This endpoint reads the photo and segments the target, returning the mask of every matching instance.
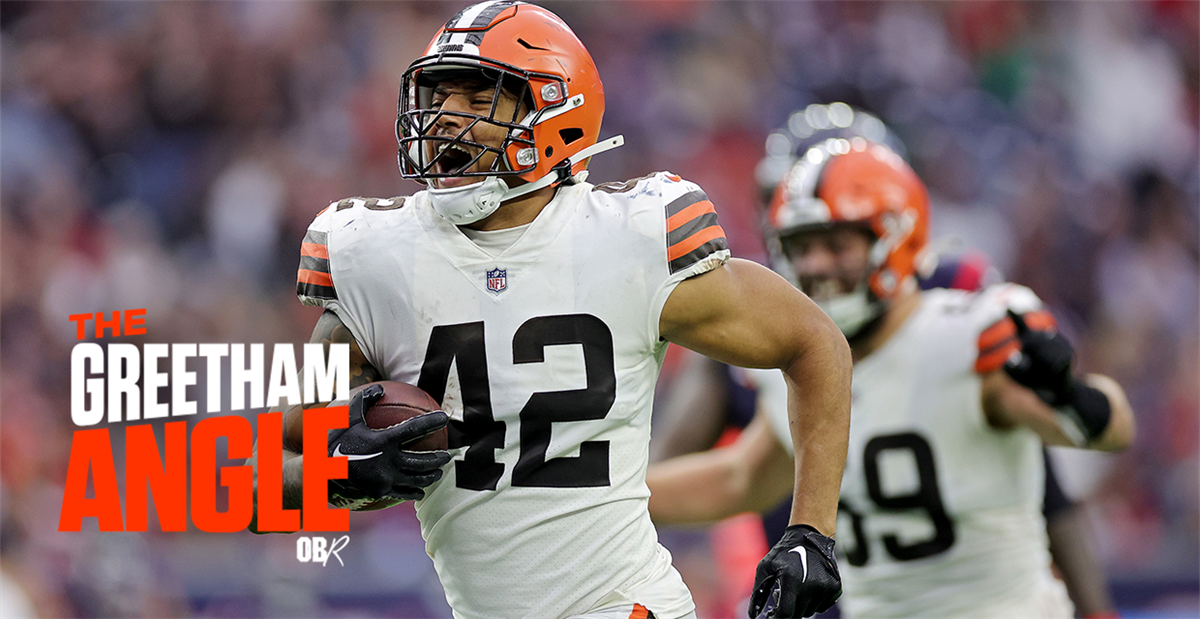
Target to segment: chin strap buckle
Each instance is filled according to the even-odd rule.
[[[618,135],[583,149],[554,168],[547,174],[536,181],[510,189],[499,199],[501,203],[521,196],[554,184],[565,183],[575,184],[583,181],[587,175],[587,170],[575,175],[571,175],[570,171],[575,164],[596,154],[616,148],[624,144],[624,139],[622,135]]]

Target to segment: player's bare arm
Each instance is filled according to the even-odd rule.
[[[1098,374],[1088,374],[1084,380],[1088,385],[1102,393],[1107,397],[1112,410],[1112,416],[1108,428],[1090,447],[1094,449],[1105,451],[1118,451],[1128,448],[1133,442],[1136,436],[1136,425],[1132,409],[1124,390],[1115,380],[1107,376]]]
[[[653,465],[648,470],[647,483],[652,492],[649,504],[651,515],[656,521],[678,523],[710,522],[744,512],[761,512],[775,506],[793,490],[794,460],[775,435],[764,413],[759,413],[733,444],[726,447],[684,455]]]
[[[283,438],[283,467],[282,471],[283,487],[283,509],[299,509],[302,503],[302,445],[293,445],[288,434],[298,435],[293,426],[303,423],[303,409],[327,407],[331,402],[318,402],[309,404],[272,408],[271,412],[284,411]],[[381,375],[366,359],[360,347],[349,330],[334,312],[326,310],[318,320],[309,341],[322,344],[327,356],[332,343],[350,344],[350,384],[352,388],[382,379]],[[246,462],[253,467],[255,487],[257,485],[257,441],[252,456]],[[255,500],[254,515],[249,528],[252,532],[261,533],[257,528],[257,504]]]
[[[732,259],[723,266],[679,284],[668,299],[659,318],[662,337],[723,362],[746,367],[782,369],[789,388],[789,414],[795,451],[795,485],[791,524],[808,524],[830,537],[835,533],[837,501],[846,454],[849,427],[851,355],[844,336],[829,318],[801,292],[773,272],[750,261]]]
[[[1134,436],[1134,423],[1132,411],[1122,388],[1109,377],[1093,374],[1078,379],[1072,371],[1074,352],[1069,342],[1053,325],[1052,317],[1046,325],[1027,325],[1027,319],[1038,319],[1035,314],[1023,315],[1009,310],[1007,319],[1014,328],[1019,348],[1001,369],[984,378],[982,393],[985,414],[991,424],[1000,427],[1023,425],[1030,427],[1048,444],[1073,446],[1106,451],[1118,451],[1131,444]]]
[[[1046,444],[1061,446],[1080,446],[1066,433],[1056,410],[1044,402],[1031,390],[1018,384],[1003,371],[998,370],[982,377],[982,399],[984,411],[990,425],[999,428],[1026,426],[1038,434]],[[1121,451],[1132,443],[1135,433],[1135,425],[1132,410],[1123,389],[1110,377],[1091,373],[1082,379],[1089,386],[1099,391],[1107,397],[1111,411],[1111,416],[1107,426],[1097,438],[1086,443],[1085,448],[1103,451]]]

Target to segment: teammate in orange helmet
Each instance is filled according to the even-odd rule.
[[[713,205],[698,186],[665,171],[624,182],[593,185],[584,180],[589,157],[619,145],[620,138],[599,140],[605,95],[591,56],[565,23],[545,9],[521,2],[489,0],[455,14],[403,75],[396,128],[401,172],[428,187],[410,197],[341,200],[318,214],[305,237],[297,283],[300,299],[327,309],[314,330],[313,341],[348,342],[355,385],[383,379],[416,384],[445,408],[381,432],[367,429],[357,413],[372,404],[366,389],[350,402],[351,426],[330,436],[329,452],[349,456],[349,478],[333,487],[331,500],[345,502],[414,499],[426,544],[456,617],[486,619],[513,617],[610,619],[695,617],[694,604],[650,522],[646,483],[651,402],[659,368],[668,340],[736,365],[779,369],[793,387],[788,415],[797,432],[791,546],[807,553],[807,562],[769,563],[764,578],[783,583],[786,600],[802,613],[830,607],[841,591],[831,540],[849,425],[850,351],[837,327],[807,297],[766,268],[731,257]],[[401,450],[404,441],[449,423],[450,449],[441,453]],[[285,447],[284,503],[301,497],[299,446]]]
[[[915,273],[927,250],[928,202],[925,187],[903,159],[883,145],[856,138],[828,140],[806,151],[779,184],[768,219],[779,249],[775,267],[816,300],[848,337],[855,360],[850,448],[841,489],[839,546],[844,550],[842,611],[850,617],[1072,617],[1071,606],[1061,583],[1052,576],[1042,513],[1043,443],[1119,451],[1132,441],[1135,423],[1121,387],[1102,375],[1075,376],[1071,350],[1031,290],[1003,283],[976,292],[918,289]],[[788,420],[779,413],[789,398],[776,374],[756,371],[762,411],[732,447],[683,457],[653,465],[648,476],[653,517],[666,522],[705,521],[772,506],[792,487]],[[773,603],[763,587],[751,597],[751,618]]]

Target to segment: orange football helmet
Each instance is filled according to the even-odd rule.
[[[918,272],[929,260],[927,249],[928,237],[929,201],[926,187],[902,157],[886,146],[859,138],[834,138],[823,142],[805,152],[778,185],[767,215],[776,255],[776,269],[787,275],[792,274],[791,264],[782,253],[781,239],[798,232],[845,223],[858,223],[870,229],[876,239],[871,250],[867,283],[870,295],[880,301],[887,302],[902,292],[916,289]]]
[[[533,183],[555,172],[559,183],[586,169],[588,159],[574,156],[597,143],[605,105],[603,87],[591,56],[572,31],[559,17],[541,7],[511,0],[494,0],[469,6],[450,19],[436,34],[421,57],[415,60],[403,74],[396,127],[401,175],[423,182],[431,178],[469,176],[514,176]],[[488,115],[441,111],[430,104],[437,81],[464,74],[481,75],[489,82],[494,82],[498,101],[501,88],[513,93],[527,106],[527,115],[517,119],[521,105],[511,118],[496,118],[496,105]],[[507,128],[508,134],[499,148],[461,139],[466,129],[458,136],[436,136],[432,130],[443,115],[461,116],[467,129],[477,123],[490,123]],[[475,156],[457,169],[439,172],[438,161],[451,145],[463,146]],[[490,170],[466,171],[489,150],[497,155]]]

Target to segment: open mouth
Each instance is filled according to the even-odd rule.
[[[801,275],[799,279],[802,290],[812,299],[819,302],[840,297],[849,294],[854,293],[861,284],[861,280],[826,276],[805,276]]]
[[[831,279],[816,279],[805,283],[805,288],[806,292],[811,298],[818,299],[823,299],[836,297],[844,293],[843,288],[837,280]]]
[[[444,144],[439,150],[437,157],[437,171],[442,174],[451,174],[465,172],[464,168],[470,164],[474,157],[470,152],[463,147],[456,144]]]

